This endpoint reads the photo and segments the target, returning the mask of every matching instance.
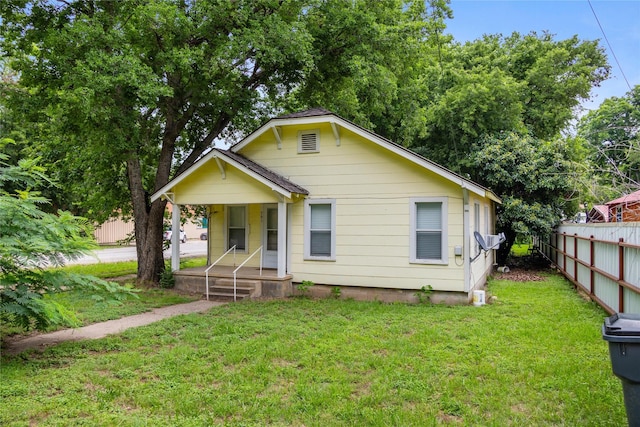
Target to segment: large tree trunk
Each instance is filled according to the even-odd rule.
[[[139,160],[135,158],[127,162],[128,177],[134,216],[137,259],[138,261],[137,277],[139,281],[157,283],[161,274],[164,270],[163,247],[162,237],[164,212],[167,201],[159,200],[149,204],[148,194],[143,187]]]
[[[509,227],[506,227],[501,230],[505,235],[506,240],[500,246],[496,252],[497,260],[497,264],[502,266],[507,265],[512,246],[515,242],[517,235],[518,234]]]

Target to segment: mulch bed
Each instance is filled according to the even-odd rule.
[[[494,272],[495,279],[500,280],[508,280],[518,282],[541,281],[545,280],[542,276],[538,274],[541,270],[531,270],[516,268],[507,273]]]

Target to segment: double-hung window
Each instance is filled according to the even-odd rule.
[[[447,246],[447,198],[410,198],[410,223],[411,227],[410,244],[410,261],[415,263],[436,264],[444,264],[448,263]]]
[[[235,245],[237,251],[246,251],[247,247],[247,208],[244,206],[227,206],[227,249],[231,248]]]
[[[305,208],[304,223],[305,227],[304,246],[304,255],[305,259],[314,260],[327,260],[331,261],[335,260],[335,199],[317,199],[315,200],[305,200]]]

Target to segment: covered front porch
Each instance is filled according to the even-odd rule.
[[[214,149],[210,154],[154,194],[152,198],[164,197],[172,203],[172,230],[179,230],[181,221],[180,205],[200,205],[206,207],[207,229],[207,268],[180,271],[180,248],[179,233],[173,233],[171,243],[171,268],[178,286],[211,296],[211,289],[231,285],[234,289],[234,300],[241,288],[253,297],[267,296],[282,297],[291,293],[291,276],[289,270],[291,221],[292,205],[301,202],[309,194],[307,190],[268,169],[236,153]],[[209,291],[207,292],[207,274],[209,278]]]

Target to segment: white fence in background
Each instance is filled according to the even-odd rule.
[[[608,312],[640,313],[640,222],[632,223],[564,224],[551,236],[549,242],[536,242],[540,251],[556,265],[568,279],[581,288]]]

